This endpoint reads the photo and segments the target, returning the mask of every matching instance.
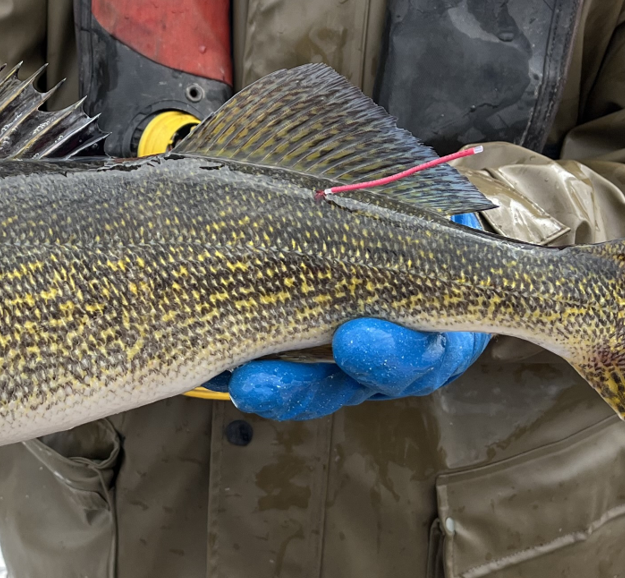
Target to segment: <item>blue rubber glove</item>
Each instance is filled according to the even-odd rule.
[[[255,413],[267,418],[278,420],[306,420],[329,415],[344,406],[359,404],[368,399],[390,399],[408,396],[426,395],[447,384],[462,374],[481,354],[489,341],[490,335],[464,332],[430,333],[413,331],[383,320],[363,318],[345,323],[335,333],[332,344],[336,364],[303,364],[280,361],[253,361],[238,368],[231,374],[223,374],[205,385],[211,390],[228,390],[235,405],[243,412]],[[481,228],[475,215],[458,215],[452,219],[461,224],[475,228]]]

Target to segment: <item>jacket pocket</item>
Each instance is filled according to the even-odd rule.
[[[445,535],[443,561],[446,578],[544,578],[563,576],[570,578],[621,577],[625,566],[625,549],[622,544],[625,533],[625,426],[615,415],[565,440],[492,465],[440,476],[437,482],[437,490],[440,524]]]
[[[439,519],[436,519],[430,528],[430,533],[429,537],[427,565],[426,574],[426,578],[444,578],[443,558],[444,552],[445,536]]]
[[[120,438],[108,421],[100,420],[69,431],[7,447],[2,454],[3,471],[0,476],[1,519],[0,536],[9,568],[16,576],[45,576],[49,578],[66,578],[70,576],[97,576],[105,578],[114,578],[115,572],[117,538],[113,490],[114,478],[120,454]]]

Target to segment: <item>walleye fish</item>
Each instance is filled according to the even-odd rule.
[[[99,135],[79,132],[92,124],[84,115],[68,131],[61,111],[54,118],[32,107],[34,90],[11,75],[0,88],[0,146],[0,248],[0,445],[58,431],[187,391],[227,369],[267,354],[327,344],[340,323],[362,316],[382,318],[417,330],[491,332],[519,337],[541,345],[569,361],[622,418],[625,414],[624,351],[624,241],[554,249],[532,246],[453,224],[447,215],[489,209],[493,205],[453,168],[443,165],[385,187],[316,199],[315,192],[338,185],[376,179],[437,157],[337,73],[323,65],[308,65],[269,75],[239,93],[166,155],[139,160],[90,162],[47,160],[53,154],[66,159],[70,153],[53,145],[75,139],[79,148]]]

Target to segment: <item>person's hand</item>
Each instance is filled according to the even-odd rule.
[[[242,411],[277,420],[306,420],[329,415],[344,406],[359,404],[368,399],[391,399],[414,395],[426,395],[447,384],[462,374],[481,355],[489,340],[490,335],[464,332],[430,333],[413,331],[383,320],[364,318],[344,323],[335,333],[332,344],[335,363],[298,363],[268,360],[250,362],[236,369],[229,378],[228,390],[235,405]],[[456,222],[475,228],[481,227],[475,215],[460,215],[453,218]],[[219,380],[210,382],[205,386],[211,389],[225,386],[225,375]]]

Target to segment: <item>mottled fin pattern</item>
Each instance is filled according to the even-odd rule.
[[[91,118],[81,110],[82,100],[60,111],[48,112],[39,110],[42,104],[55,92],[59,85],[46,93],[40,93],[34,86],[35,81],[45,68],[44,66],[27,80],[21,82],[17,76],[21,65],[17,65],[6,74],[0,82],[0,159],[67,159],[75,156],[103,139],[107,136],[99,130],[96,123],[97,117]],[[0,65],[0,72],[6,67]]]
[[[576,370],[601,396],[619,416],[623,420],[625,420],[625,350],[621,348],[615,351],[611,349],[600,349],[595,352],[595,357],[586,363],[569,362]]]
[[[202,155],[213,158],[291,170],[343,184],[361,182],[384,177],[437,158],[436,154],[408,132],[397,127],[394,119],[334,70],[322,64],[313,64],[273,73],[246,87],[197,128],[174,149],[174,153]],[[494,207],[469,181],[448,165],[442,165],[374,190],[426,209],[452,214],[485,210]]]
[[[603,332],[608,335],[606,339],[597,339],[585,341],[578,356],[568,361],[617,413],[625,421],[625,240],[616,240],[594,245],[582,245],[570,247],[565,250],[573,253],[577,252],[594,255],[601,260],[601,266],[605,273],[605,296],[614,295],[614,299],[608,298],[603,306],[608,308],[607,313],[612,321],[593,333],[598,336]],[[615,279],[614,286],[607,280]],[[592,318],[589,323],[593,323]]]

